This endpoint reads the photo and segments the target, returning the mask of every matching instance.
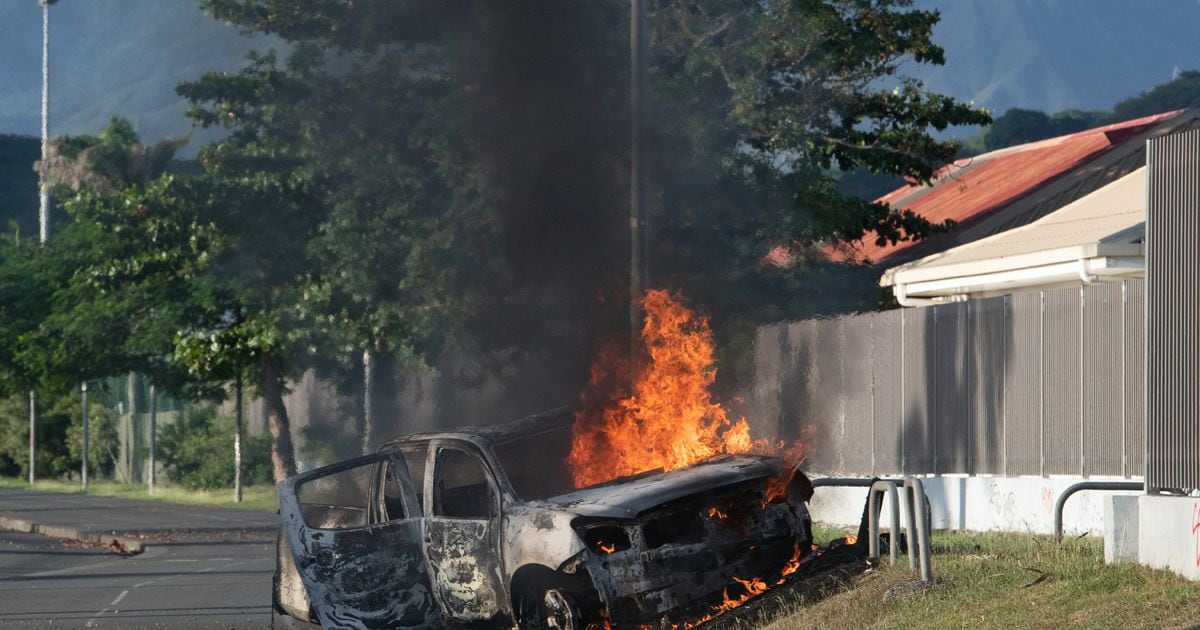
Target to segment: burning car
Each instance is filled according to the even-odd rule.
[[[331,628],[498,626],[582,628],[592,623],[620,625],[651,622],[678,610],[707,606],[731,585],[778,571],[811,546],[811,522],[805,504],[812,490],[803,474],[782,469],[779,459],[749,455],[719,455],[677,470],[654,470],[577,488],[565,461],[572,445],[572,413],[562,410],[494,427],[407,436],[386,444],[376,453],[297,475],[279,484],[282,529],[274,591],[276,611]]]

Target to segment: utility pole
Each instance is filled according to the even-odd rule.
[[[52,0],[39,0],[42,10],[42,47],[41,144],[41,167],[39,171],[39,242],[44,245],[49,235],[49,199],[45,171],[48,154],[49,93],[48,72],[49,5]],[[29,393],[30,400],[29,431],[30,464],[29,481],[31,486],[35,481],[36,415],[36,393],[31,389]]]
[[[243,386],[241,369],[239,368],[235,382],[235,429],[234,442],[235,476],[234,482],[235,488],[234,499],[235,503],[241,503],[243,498],[242,477],[242,462],[241,441],[243,429]]]
[[[641,327],[641,316],[640,299],[643,291],[642,282],[642,221],[644,196],[643,189],[642,156],[644,60],[645,52],[645,11],[644,0],[631,0],[630,33],[630,142],[630,271],[630,359],[631,375],[636,375],[639,331]]]
[[[156,445],[157,423],[157,394],[155,385],[152,381],[149,386],[148,397],[149,395],[149,455],[148,488],[150,493],[153,494],[156,488]]]
[[[363,423],[361,435],[361,452],[365,455],[370,453],[370,438],[374,421],[373,396],[373,354],[369,348],[364,351],[362,356],[364,385],[363,390]]]
[[[86,381],[81,384],[82,410],[82,461],[81,472],[82,490],[86,492],[88,485],[88,458],[89,436],[88,388]]]
[[[33,389],[29,393],[29,478],[29,482],[32,486],[35,481],[35,476],[36,428],[36,408],[35,395]]]
[[[38,0],[42,7],[42,82],[41,119],[41,169],[39,169],[39,234],[40,242],[44,244],[48,240],[50,228],[48,189],[46,179],[46,161],[48,157],[49,90],[48,73],[49,6],[52,0]]]

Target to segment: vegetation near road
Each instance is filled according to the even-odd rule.
[[[146,485],[102,480],[90,481],[87,493],[81,492],[77,481],[39,480],[32,487],[25,478],[0,477],[0,488],[10,488],[31,489],[40,491],[115,497],[127,499],[150,500],[176,504],[272,511],[277,509],[276,487],[272,484],[246,486],[243,491],[243,502],[234,503],[232,489],[208,490],[193,490],[171,485],[159,485],[152,494]]]
[[[903,560],[896,568],[885,566],[857,577],[852,587],[807,606],[799,600],[794,612],[765,624],[771,630],[810,628],[1024,628],[1036,627],[1155,628],[1190,627],[1200,616],[1200,585],[1165,571],[1129,564],[1105,565],[1102,542],[1099,538],[1069,539],[1058,545],[1048,536],[950,532],[933,534],[933,570],[939,583],[926,591],[884,599],[890,589],[902,590],[918,578]]]

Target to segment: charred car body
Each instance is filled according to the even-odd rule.
[[[578,628],[602,619],[617,625],[645,622],[720,594],[734,577],[766,574],[811,545],[811,523],[804,503],[812,493],[799,472],[779,499],[768,501],[767,484],[779,474],[779,460],[749,456],[721,456],[682,470],[646,473],[576,490],[564,461],[571,444],[571,413],[556,412],[497,427],[408,436],[385,444],[379,452],[291,477],[279,485],[282,526],[275,586],[275,611],[331,627],[415,627],[504,626]]]

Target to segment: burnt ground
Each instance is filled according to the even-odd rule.
[[[813,603],[848,588],[854,578],[870,568],[866,555],[866,549],[859,545],[844,545],[823,550],[821,554],[803,563],[799,569],[787,578],[785,584],[776,586],[760,596],[750,600],[744,604],[699,626],[707,630],[718,630],[760,627],[773,618],[794,613],[798,605]]]
[[[809,605],[851,587],[854,578],[870,569],[872,565],[867,559],[868,551],[865,536],[858,536],[858,544],[847,544],[844,538],[835,540],[815,553],[803,559],[798,570],[786,577],[783,584],[773,585],[768,591],[717,617],[706,619],[722,597],[701,604],[661,621],[657,626],[663,628],[703,628],[707,630],[728,630],[760,627],[777,617],[794,614],[798,606]],[[889,534],[880,534],[881,556],[888,554]],[[736,598],[743,593],[733,584],[727,591],[730,598]],[[900,539],[900,552],[906,551],[903,534]]]

